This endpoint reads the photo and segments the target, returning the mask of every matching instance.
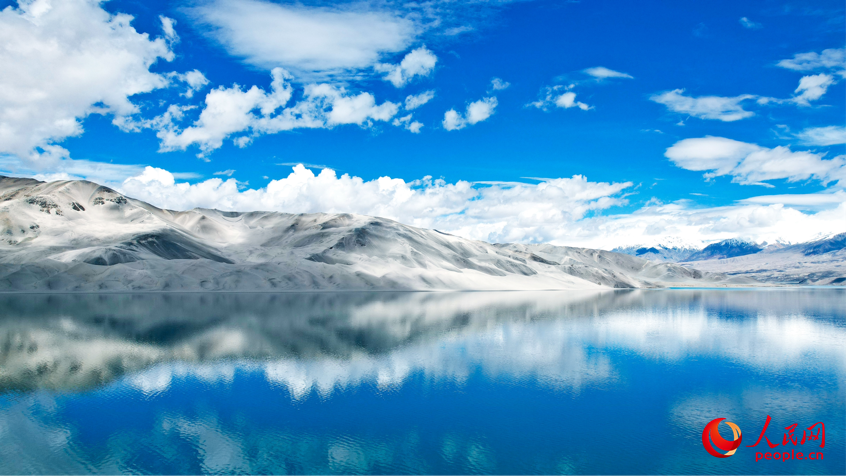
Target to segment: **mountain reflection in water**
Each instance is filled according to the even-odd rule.
[[[2,295],[0,304],[0,473],[61,472],[247,473],[262,472],[326,473],[627,472],[747,472],[740,454],[721,466],[718,459],[684,459],[687,450],[700,457],[701,443],[642,462],[633,471],[621,461],[597,461],[552,442],[568,429],[545,427],[560,416],[521,415],[522,421],[507,422],[492,403],[566,409],[567,420],[593,426],[594,445],[615,447],[615,421],[596,406],[630,406],[659,421],[681,442],[696,441],[705,422],[721,416],[739,423],[750,439],[768,413],[806,421],[829,417],[826,471],[844,469],[833,457],[843,455],[844,377],[846,370],[846,291],[834,289],[778,289],[774,290],[664,290],[607,292],[206,294]],[[661,443],[638,440],[617,452],[658,451]],[[117,418],[107,423],[80,423],[98,412]],[[796,466],[782,464],[765,472],[783,472]],[[362,424],[358,411],[375,419]],[[120,425],[127,414],[138,420]],[[509,409],[517,415],[535,409]]]

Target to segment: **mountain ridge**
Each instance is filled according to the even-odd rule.
[[[276,212],[230,212],[206,209],[180,211],[166,210],[123,195],[107,187],[85,181],[46,182],[0,177],[0,291],[34,292],[171,291],[395,290],[600,289],[676,286],[721,286],[757,284],[754,280],[707,273],[674,264],[658,263],[607,251],[545,245],[492,244],[405,225],[388,219],[348,214],[292,214]]]

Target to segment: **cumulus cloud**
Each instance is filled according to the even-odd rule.
[[[311,84],[304,87],[303,100],[285,108],[292,96],[291,75],[282,68],[275,68],[271,71],[272,81],[269,92],[255,86],[245,89],[236,84],[228,88],[220,87],[209,92],[205,98],[205,105],[198,118],[191,126],[182,128],[179,124],[183,117],[184,110],[174,106],[161,116],[142,125],[157,129],[162,151],[183,150],[193,145],[199,146],[201,158],[222,146],[224,140],[231,137],[235,146],[244,147],[256,136],[301,128],[329,128],[344,124],[368,125],[374,121],[390,121],[399,110],[399,105],[387,101],[377,105],[373,95],[366,92],[351,94],[342,88],[326,84]]]
[[[585,111],[592,108],[588,104],[575,100],[576,96],[575,92],[569,90],[570,86],[567,87],[558,85],[558,86],[547,87],[542,90],[541,98],[534,102],[528,104],[527,106],[532,106],[547,111],[553,106],[566,109],[576,107]]]
[[[591,108],[587,104],[577,101],[575,101],[576,93],[569,91],[562,94],[555,99],[555,105],[558,107],[568,109],[573,107],[577,107],[583,110],[587,110]]]
[[[405,86],[416,76],[424,77],[429,76],[434,69],[437,62],[437,57],[429,50],[424,45],[408,53],[399,64],[386,64],[382,63],[375,65],[375,69],[380,72],[386,73],[384,79],[398,88]]]
[[[603,210],[626,203],[620,192],[631,187],[632,183],[592,183],[582,176],[548,180],[538,184],[502,184],[484,185],[461,181],[451,183],[426,177],[412,182],[386,177],[368,181],[345,174],[339,177],[333,170],[324,169],[318,175],[298,164],[286,178],[271,181],[265,188],[240,190],[236,180],[215,178],[194,184],[179,183],[166,171],[149,167],[142,173],[125,181],[120,187],[124,193],[160,206],[175,209],[206,207],[228,210],[273,210],[293,213],[314,212],[349,212],[386,217],[413,225],[452,231],[468,236],[496,241],[520,241],[543,240],[547,234],[537,231],[545,227],[555,228],[582,218],[589,212]]]
[[[763,28],[763,25],[759,23],[755,22],[751,20],[746,17],[741,17],[739,20],[740,24],[745,28],[750,29],[759,29]]]
[[[794,93],[793,101],[797,104],[802,106],[806,106],[810,105],[810,101],[816,100],[822,97],[826,92],[828,87],[835,83],[834,79],[831,75],[820,73],[820,74],[802,77]]]
[[[298,164],[287,177],[271,181],[265,188],[245,189],[233,178],[225,180],[215,178],[192,184],[177,181],[170,173],[161,169],[147,168],[137,176],[129,178],[118,187],[124,193],[162,207],[180,210],[201,207],[243,211],[272,210],[292,213],[309,212],[347,212],[391,218],[410,225],[436,229],[465,237],[493,242],[537,242],[606,248],[644,243],[674,237],[694,244],[741,236],[760,241],[807,241],[823,234],[842,231],[842,219],[846,206],[842,191],[819,195],[813,204],[801,203],[793,196],[752,198],[736,205],[703,209],[688,201],[665,204],[655,201],[632,213],[608,215],[601,213],[627,203],[624,195],[634,184],[592,182],[579,175],[568,178],[546,179],[537,184],[517,183],[473,183],[462,181],[451,183],[426,177],[410,182],[385,176],[371,181],[325,169],[317,174]],[[816,214],[805,213],[789,204],[816,207]]]
[[[585,69],[584,73],[589,74],[588,75],[598,79],[617,78],[622,78],[633,79],[633,77],[629,74],[612,70],[608,68],[599,66]]]
[[[710,119],[731,122],[754,116],[754,112],[743,109],[742,102],[748,100],[758,98],[753,95],[742,95],[734,97],[705,96],[695,97],[683,95],[685,89],[677,89],[650,96],[650,100],[665,106],[671,111],[704,119]]]
[[[494,112],[498,102],[496,97],[487,97],[469,104],[464,115],[452,109],[446,112],[442,124],[445,129],[449,131],[462,129],[466,127],[488,119]]]
[[[665,154],[676,166],[689,170],[706,171],[705,178],[710,178],[728,175],[732,176],[732,181],[737,183],[772,186],[764,182],[770,180],[785,179],[791,182],[814,179],[827,183],[846,179],[846,157],[842,156],[824,160],[823,155],[805,151],[793,151],[784,146],[769,148],[725,138],[708,136],[703,138],[685,139],[668,148]]]
[[[132,96],[165,87],[170,83],[166,76],[150,72],[150,67],[160,59],[169,61],[174,57],[167,42],[175,36],[172,23],[162,22],[166,38],[152,38],[135,30],[131,25],[132,17],[124,14],[111,14],[101,8],[99,2],[84,0],[59,0],[20,1],[17,8],[11,6],[0,11],[0,110],[0,152],[31,159],[48,161],[69,157],[69,151],[55,144],[83,132],[81,120],[89,114],[111,114],[125,116],[137,113],[138,107],[130,100]]]
[[[416,95],[410,95],[406,97],[404,104],[406,110],[412,110],[424,105],[434,98],[435,94],[435,90],[429,90],[423,92]]]
[[[362,2],[345,4],[341,6],[310,7],[299,4],[282,4],[259,0],[214,0],[191,10],[198,22],[207,27],[207,33],[221,44],[231,55],[242,58],[246,63],[269,70],[280,66],[292,71],[301,79],[312,79],[316,76],[341,75],[376,65],[384,55],[404,51],[418,35],[419,29],[415,23],[390,11],[375,10]]]
[[[846,144],[846,126],[825,126],[827,127],[806,128],[796,136],[804,143],[810,145],[825,146]]]

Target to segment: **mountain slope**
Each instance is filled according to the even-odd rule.
[[[100,291],[155,290],[174,291],[229,290],[237,291],[359,289],[564,289],[652,287],[671,285],[709,286],[754,283],[750,280],[696,272],[678,265],[658,264],[613,252],[541,245],[496,245],[403,225],[387,219],[345,214],[289,214],[273,212],[242,213],[200,209],[181,212],[160,209],[88,181],[39,182],[35,180],[0,178],[0,291]]]

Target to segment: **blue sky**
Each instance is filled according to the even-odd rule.
[[[843,184],[846,180],[846,64],[843,2],[595,2],[433,2],[418,4],[386,2],[287,2],[216,0],[197,2],[39,0],[0,3],[1,59],[6,66],[0,82],[0,171],[45,179],[88,178],[165,207],[266,208],[292,212],[343,211],[383,215],[420,226],[435,226],[490,241],[536,241],[603,246],[624,241],[708,241],[737,236],[758,240],[800,240],[846,229]],[[329,180],[311,183],[307,174],[285,181],[297,163],[351,176],[350,184]],[[431,100],[411,110],[405,98],[429,92]],[[381,176],[401,180],[387,189],[376,182]],[[445,182],[413,182],[428,176]],[[466,182],[472,190],[451,190]]]

